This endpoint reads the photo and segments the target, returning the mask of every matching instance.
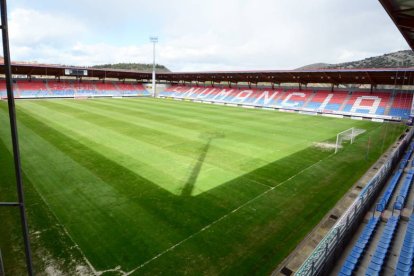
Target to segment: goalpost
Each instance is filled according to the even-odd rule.
[[[336,144],[335,149],[335,154],[337,153],[343,141],[350,141],[351,145],[354,141],[355,136],[355,128],[353,127],[349,129],[341,132],[337,134]]]

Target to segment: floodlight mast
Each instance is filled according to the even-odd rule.
[[[156,82],[155,64],[155,45],[158,41],[158,37],[154,36],[153,36],[149,38],[151,39],[150,40],[153,44],[153,63],[152,80],[152,96],[155,97],[156,97],[156,88],[155,90]]]

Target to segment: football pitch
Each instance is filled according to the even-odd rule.
[[[149,98],[126,99],[58,100],[24,100],[16,102],[24,178],[31,235],[37,272],[52,265],[63,273],[72,274],[78,264],[91,265],[97,273],[106,271],[104,275],[133,274],[175,274],[206,275],[229,274],[235,275],[268,274],[293,249],[405,129],[401,124],[383,124],[370,122],[249,109]],[[0,212],[0,243],[7,275],[19,275],[24,267],[17,212],[3,208]],[[0,166],[0,201],[16,201],[13,173],[10,169],[11,152],[6,103],[0,102]],[[345,144],[338,154],[314,143],[335,143],[336,134],[352,127],[367,130],[357,137],[354,144]]]

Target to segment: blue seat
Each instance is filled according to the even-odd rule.
[[[395,275],[410,275],[413,266],[414,254],[414,215],[413,213],[410,217],[406,233],[405,234],[403,244],[400,251],[400,255],[397,263]]]
[[[409,173],[407,175],[400,190],[399,194],[397,198],[397,201],[394,206],[395,209],[400,210],[404,207],[408,193],[412,185],[413,179],[414,174],[413,176],[412,168]]]
[[[384,259],[387,252],[388,251],[383,252],[385,251],[378,251],[376,252],[375,252],[373,256],[373,260],[372,260],[374,263],[381,264],[383,259]]]
[[[349,256],[352,256],[350,257],[358,259],[361,255],[361,254],[352,250]]]
[[[380,273],[386,257],[396,229],[399,221],[399,216],[391,216],[388,220],[383,232],[378,243],[374,253],[370,261],[366,275],[376,275]]]
[[[381,270],[382,266],[382,264],[370,263],[367,269],[366,274],[367,276],[378,275]]]
[[[401,263],[405,265],[411,265],[412,263],[412,257],[408,257],[400,256],[399,261]]]
[[[347,257],[341,269],[340,275],[352,275],[357,266],[359,261],[372,237],[372,235],[378,223],[379,219],[378,217],[371,217],[370,219],[364,228],[360,236],[355,244],[352,249],[350,254]]]
[[[351,270],[352,271],[355,269],[356,265],[357,264],[350,262],[348,259],[344,264],[343,266]]]
[[[343,266],[341,269],[339,274],[342,275],[347,276],[351,276],[353,272],[352,270],[348,268]]]
[[[374,255],[371,260],[371,264],[375,264],[371,266],[376,268],[374,269],[378,269],[379,272],[381,268],[381,265],[382,267],[384,261],[383,258],[385,257],[381,256],[377,257]]]
[[[376,208],[377,211],[382,212],[386,207],[395,189],[395,188],[399,181],[403,173],[403,170],[406,165],[403,161],[401,161],[398,169],[391,178],[391,180],[385,191],[383,195],[380,199]]]
[[[378,250],[378,251],[382,253],[386,254],[388,250],[386,248],[380,247],[376,249]]]
[[[410,267],[406,267],[402,268],[397,268],[395,272],[395,275],[398,276],[409,276],[410,271]]]
[[[362,254],[364,250],[364,249],[357,246],[353,246],[355,247],[351,250],[359,254]]]

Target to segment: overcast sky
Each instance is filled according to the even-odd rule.
[[[292,69],[308,64],[319,62],[335,63],[349,61],[409,48],[407,44],[377,0],[157,0],[43,0],[39,1],[27,0],[15,0],[9,1],[9,18],[12,59],[18,61],[35,61],[43,63],[82,65],[123,62],[152,63],[152,47],[148,40],[150,35],[159,35],[159,42],[157,46],[157,63],[165,65],[174,71]]]

